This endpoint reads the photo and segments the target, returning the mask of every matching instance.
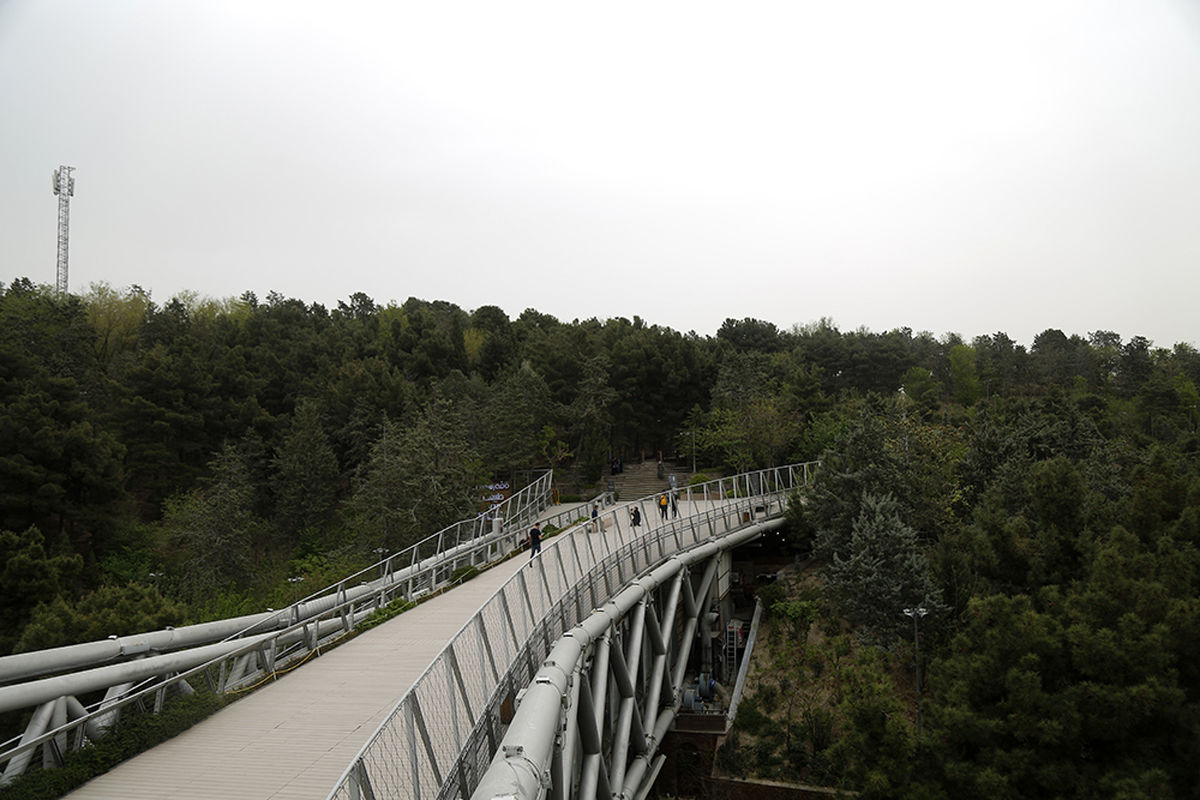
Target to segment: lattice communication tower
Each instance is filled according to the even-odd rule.
[[[70,173],[76,168],[69,166],[61,166],[53,172],[53,192],[59,198],[58,213],[58,237],[56,291],[61,295],[65,295],[68,291],[69,210],[70,198],[73,194],[75,181]]]

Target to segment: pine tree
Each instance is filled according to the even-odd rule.
[[[290,429],[284,437],[272,462],[274,470],[275,520],[279,529],[288,541],[296,543],[302,530],[319,531],[327,524],[336,502],[339,471],[336,456],[322,425],[317,402],[310,400],[301,400],[297,404]]]
[[[370,457],[360,470],[356,490],[350,502],[350,513],[362,543],[368,547],[381,546],[398,549],[414,543],[457,521],[473,516],[478,511],[474,490],[483,480],[483,472],[477,452],[468,445],[461,432],[463,427],[447,401],[434,401],[420,414],[412,427],[405,429],[386,419],[380,437],[372,448]]]
[[[869,641],[884,643],[911,630],[903,614],[903,608],[921,606],[935,619],[944,610],[940,592],[930,575],[928,562],[920,547],[916,532],[902,522],[896,501],[890,494],[881,496],[864,493],[859,516],[852,525],[851,535],[844,552],[834,552],[826,573],[826,583],[841,614],[849,621],[858,626],[863,637]]]
[[[185,597],[200,599],[225,586],[244,584],[252,575],[252,547],[264,531],[265,525],[253,512],[255,493],[245,461],[233,445],[227,444],[210,464],[212,476],[202,487],[168,501],[163,522],[172,545],[181,559],[176,568]]]

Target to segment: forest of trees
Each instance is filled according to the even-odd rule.
[[[852,670],[830,700],[841,722],[820,776],[877,797],[1192,797],[1200,754],[1200,579],[1200,352],[1185,343],[1168,349],[1104,330],[1079,336],[1046,329],[1027,349],[1002,333],[966,338],[908,330],[842,332],[828,319],[787,331],[755,319],[727,320],[714,337],[680,333],[636,318],[564,322],[530,308],[513,320],[494,305],[468,311],[443,301],[380,305],[360,293],[330,309],[274,294],[216,301],[181,295],[159,305],[137,287],[122,292],[102,285],[65,297],[20,278],[0,290],[0,655],[285,604],[295,575],[312,591],[371,560],[376,547],[399,548],[479,509],[476,486],[550,467],[581,492],[599,485],[610,459],[690,452],[694,440],[700,464],[733,471],[820,458],[825,462],[810,500],[791,515],[791,546],[825,564],[821,607],[888,664],[901,664],[913,629],[898,609],[923,606],[924,726],[920,737],[885,666]]]

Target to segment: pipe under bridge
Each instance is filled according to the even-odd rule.
[[[682,518],[660,520],[651,497],[614,507],[611,493],[554,516],[555,527],[568,526],[595,504],[604,510],[596,521],[547,540],[540,560],[508,581],[450,641],[398,703],[337,783],[330,797],[466,797],[483,783],[492,754],[504,754],[496,769],[530,761],[540,744],[507,739],[527,726],[541,730],[545,721],[524,722],[542,703],[524,701],[543,694],[542,678],[555,685],[555,674],[539,674],[559,637],[575,628],[569,639],[584,643],[580,657],[563,670],[571,688],[566,704],[573,727],[564,736],[567,758],[556,750],[547,769],[572,770],[566,796],[577,796],[584,763],[595,763],[589,718],[606,748],[594,780],[618,793],[630,779],[624,773],[651,765],[663,708],[678,708],[680,678],[696,682],[700,676],[686,673],[692,660],[707,675],[715,654],[704,649],[705,609],[722,576],[705,580],[714,547],[721,552],[756,535],[781,511],[791,490],[810,483],[816,462],[733,476],[677,491]],[[38,761],[44,770],[61,763],[66,754],[104,735],[119,714],[158,712],[176,694],[188,694],[201,685],[214,692],[237,693],[276,680],[354,632],[362,620],[394,598],[412,599],[450,585],[461,567],[493,565],[518,547],[531,521],[549,514],[550,476],[547,472],[490,513],[457,524],[280,611],[0,658],[0,710],[30,709],[25,733],[0,745],[1,786]],[[234,795],[259,796],[224,764],[202,765],[188,764]],[[615,730],[632,745],[618,753],[610,747]],[[329,783],[318,782],[302,796],[323,796]],[[283,763],[272,761],[276,782],[286,781]],[[592,715],[579,727],[581,708],[591,701]],[[631,508],[639,507],[643,525],[631,526]],[[333,759],[327,782],[347,763]],[[577,694],[585,678],[593,688],[588,698]],[[309,780],[325,770],[300,766]],[[662,669],[659,688],[647,682]],[[448,631],[428,631],[444,641]]]
[[[541,556],[519,571],[462,627],[364,745],[329,795],[329,800],[371,800],[439,797],[485,800],[529,798],[645,798],[665,758],[657,751],[681,706],[686,683],[705,691],[715,662],[710,631],[730,550],[780,526],[791,492],[810,483],[816,461],[739,475],[684,494],[681,517],[658,520],[652,498],[617,506],[547,542]],[[633,504],[642,508],[644,526],[634,527],[629,515]]]
[[[547,470],[507,499],[474,518],[460,521],[401,551],[387,555],[376,564],[294,602],[287,608],[227,619],[0,657],[0,713],[27,710],[28,722],[23,733],[0,744],[0,788],[25,772],[38,756],[43,770],[60,766],[67,754],[103,737],[124,713],[159,712],[172,695],[191,695],[199,685],[219,694],[236,693],[275,679],[348,637],[375,611],[398,599],[412,600],[452,585],[457,572],[467,567],[483,568],[504,558],[521,545],[524,529],[550,509],[552,473]],[[591,504],[612,505],[611,493],[561,513],[558,524],[584,516]]]

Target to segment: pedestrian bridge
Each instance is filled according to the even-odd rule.
[[[239,629],[216,643],[194,645],[213,630],[164,631],[0,660],[0,710],[34,709],[29,727],[0,752],[6,780],[25,770],[36,756],[50,769],[67,751],[98,737],[121,709],[159,710],[173,693],[190,693],[197,686],[245,696],[183,734],[120,765],[68,795],[73,798],[406,798],[645,797],[663,761],[658,749],[690,685],[703,694],[718,656],[706,631],[728,586],[728,551],[779,526],[790,493],[810,482],[815,462],[749,473],[678,491],[678,516],[662,518],[652,498],[616,505],[609,496],[596,497],[599,514],[550,506],[548,475],[511,498],[499,518],[467,521],[281,611],[223,623]],[[558,533],[545,539],[540,558],[510,557],[533,519],[548,521]],[[427,597],[422,603],[374,629],[355,632],[369,613],[396,599]],[[444,591],[467,566],[490,567],[451,591]],[[85,708],[75,696],[106,689],[105,699]],[[641,526],[631,525],[630,511],[641,508]],[[43,678],[48,662],[65,674]]]

